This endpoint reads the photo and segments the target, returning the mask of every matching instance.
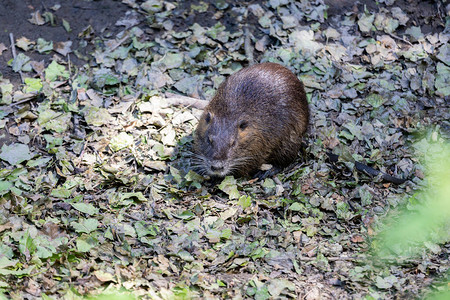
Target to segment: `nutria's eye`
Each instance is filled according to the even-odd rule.
[[[208,112],[205,117],[205,122],[208,123],[211,121],[211,114]]]
[[[246,129],[248,126],[248,122],[244,120],[245,121],[241,121],[239,124],[239,129],[242,130]]]

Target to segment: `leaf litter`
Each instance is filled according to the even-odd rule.
[[[77,33],[81,42],[93,48],[87,55],[71,48],[71,43],[21,37],[15,41],[20,53],[8,64],[16,72],[23,72],[25,85],[12,84],[6,76],[0,78],[0,140],[4,143],[0,151],[0,290],[12,297],[48,296],[65,297],[100,293],[99,287],[124,288],[143,298],[250,297],[262,299],[283,297],[315,299],[348,298],[405,298],[421,296],[434,279],[448,271],[448,239],[443,245],[428,243],[422,256],[392,264],[381,264],[370,259],[371,240],[383,228],[383,216],[408,205],[408,198],[425,186],[424,167],[415,153],[415,146],[430,151],[448,143],[449,105],[448,14],[437,32],[426,32],[395,3],[329,16],[324,1],[269,0],[245,6],[219,1],[178,2],[153,0],[143,1],[125,0],[128,11],[116,24],[120,29],[116,35],[101,35],[90,26]],[[192,132],[202,111],[196,108],[170,105],[165,96],[173,93],[209,100],[226,76],[248,65],[248,39],[256,61],[273,61],[286,65],[304,81],[313,115],[304,155],[289,169],[265,180],[228,177],[216,183],[207,181],[191,168]],[[68,32],[74,29],[70,20],[60,18],[56,7],[52,12],[36,10],[28,21],[38,26],[61,25]],[[355,171],[355,162],[364,162],[390,175],[410,179],[398,187]],[[54,55],[43,63],[30,58],[35,51]],[[339,162],[331,165],[326,159],[328,149],[339,155]],[[87,58],[89,65],[71,65],[69,57]],[[247,23],[251,25],[247,34],[243,30]]]

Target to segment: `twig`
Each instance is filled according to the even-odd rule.
[[[402,41],[410,45],[411,47],[413,44],[407,40],[396,35],[392,33],[387,32],[389,33],[387,34],[394,38]]]
[[[50,121],[54,120],[64,115],[64,113],[62,112],[58,114],[50,119],[45,121],[39,124],[42,125],[43,125]]]
[[[14,60],[15,60],[17,55],[16,56],[16,51],[14,38],[13,33],[10,33],[9,35],[10,39],[11,47]],[[19,71],[18,71],[21,78],[22,85],[23,83],[24,85],[24,80],[22,72],[23,71],[19,69]]]
[[[30,101],[36,98],[39,95],[35,92],[27,94],[26,98],[20,101],[16,102],[10,104],[10,107],[19,105]]]
[[[356,260],[359,258],[355,257],[325,257],[326,260],[331,261],[351,261]],[[301,261],[313,261],[317,260],[317,257],[303,257],[303,256],[298,259]]]
[[[76,167],[79,168],[81,163],[87,147],[88,142],[86,140],[83,145],[83,147],[81,152],[78,158],[78,161],[76,163]]]
[[[188,106],[196,108],[201,110],[205,108],[208,103],[208,101],[180,95],[170,93],[166,93],[167,98],[166,99],[168,103],[169,104],[175,106],[184,106],[188,107]]]
[[[69,52],[67,55],[68,66],[69,74],[69,78],[68,80],[70,85],[72,85],[71,69],[71,65],[70,54]]]
[[[253,46],[252,48],[251,41],[251,35],[249,31],[248,27],[245,27],[244,32],[245,39],[244,40],[244,50],[250,65],[253,65],[254,63]]]
[[[109,52],[112,52],[124,43],[129,37],[129,35],[127,34],[120,40],[119,41],[119,42],[110,49]]]

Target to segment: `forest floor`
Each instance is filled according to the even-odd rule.
[[[408,255],[399,243],[383,244],[377,237],[393,229],[406,211],[420,216],[421,208],[429,206],[435,188],[429,175],[434,169],[425,161],[449,162],[450,110],[450,5],[448,1],[384,0],[375,1],[323,0],[214,1],[112,0],[93,1],[1,0],[0,5],[0,292],[12,299],[43,297],[72,298],[103,293],[116,293],[154,299],[180,299],[191,298],[406,299],[427,297],[436,291],[449,291],[449,223],[428,232],[426,240],[407,243]],[[226,77],[253,62],[279,62],[293,71],[305,84],[312,116],[303,152],[293,166],[267,179],[226,177],[223,181],[213,184],[191,169],[192,136],[202,109],[171,105],[169,100],[179,94],[208,101]],[[355,170],[356,161],[393,176],[408,179],[404,184],[393,184]],[[327,161],[327,151],[340,155],[338,163]]]

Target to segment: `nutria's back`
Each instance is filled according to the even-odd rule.
[[[277,168],[283,168],[292,162],[296,157],[300,148],[302,137],[307,128],[309,117],[308,105],[303,85],[291,71],[281,65],[273,63],[262,63],[241,70],[227,78],[225,82],[221,84],[216,94],[205,109],[200,120],[194,136],[194,147],[200,171],[211,176],[222,177],[231,174],[238,176],[252,174],[259,170],[262,164],[270,164]]]

